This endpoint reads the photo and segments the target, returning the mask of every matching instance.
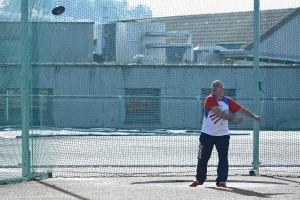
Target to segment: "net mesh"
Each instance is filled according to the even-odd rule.
[[[259,126],[251,119],[237,113],[232,115],[245,118],[242,124],[228,123],[231,136],[229,154],[230,175],[248,175],[249,171],[272,176],[299,176],[300,133],[298,119],[300,94],[295,83],[300,73],[299,42],[300,3],[296,0],[282,3],[266,0],[232,1],[224,6],[221,1],[174,1],[94,0],[78,1],[58,0],[50,1],[30,0],[26,1],[2,0],[0,6],[0,184],[47,177],[158,176],[178,176],[195,175],[200,133],[204,114],[203,105],[205,99],[211,92],[211,83],[215,80],[222,80],[225,84],[224,94],[263,118]],[[214,148],[208,167],[208,175],[217,175],[218,154]],[[52,9],[64,5],[65,11],[58,15],[52,14]],[[256,50],[255,36],[259,36],[259,46]]]

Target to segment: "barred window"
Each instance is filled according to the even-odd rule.
[[[125,124],[155,124],[160,123],[160,89],[152,88],[133,88],[135,89],[127,88],[129,89],[125,89]]]
[[[31,125],[38,126],[42,126],[49,125],[53,124],[53,113],[52,98],[53,90],[49,88],[32,88],[32,92],[30,95],[30,103],[31,117],[32,117],[30,121]],[[6,116],[6,121],[1,122],[7,124],[14,124],[14,125],[22,123],[22,116],[21,93],[21,89],[17,88],[11,88],[7,90],[6,105],[7,109]]]

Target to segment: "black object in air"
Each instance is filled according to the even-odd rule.
[[[58,6],[54,8],[53,7],[52,14],[54,15],[58,15],[62,14],[65,10],[65,7],[63,6]]]

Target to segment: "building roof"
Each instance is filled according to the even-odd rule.
[[[214,14],[205,14],[181,16],[164,17],[154,18],[138,19],[132,20],[138,22],[164,22],[166,26],[166,31],[187,31],[191,33],[192,37],[192,42],[194,46],[212,46],[220,44],[224,45],[233,44],[243,44],[241,45],[236,45],[244,49],[251,49],[253,41],[253,32],[254,26],[253,21],[254,15],[254,11],[248,11],[246,12],[218,13]],[[300,13],[300,8],[291,8],[287,9],[263,10],[260,15],[261,27],[261,40],[267,37],[291,19]],[[168,43],[182,43],[186,42],[186,38],[180,37],[168,37]]]

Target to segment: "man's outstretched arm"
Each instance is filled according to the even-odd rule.
[[[257,116],[250,111],[246,108],[242,106],[241,107],[238,111],[240,113],[253,119],[257,121],[258,122],[262,121],[260,120],[262,119],[258,116]]]

